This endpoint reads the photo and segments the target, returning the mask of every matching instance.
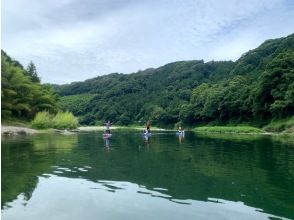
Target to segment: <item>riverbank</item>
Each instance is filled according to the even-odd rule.
[[[248,134],[283,134],[281,135],[287,134],[294,135],[294,117],[284,119],[276,120],[271,121],[270,123],[265,126],[261,128],[255,127],[248,125],[226,125],[218,126],[208,125],[197,127],[193,129],[192,130],[196,132],[209,133],[227,133]]]
[[[259,128],[251,126],[244,125],[238,126],[239,125],[233,126],[204,126],[198,127],[191,129],[186,129],[199,133],[220,133],[243,134],[253,134],[276,135],[294,135],[294,126],[288,121],[284,122],[284,124],[280,122],[279,123],[275,122],[268,125],[263,128]],[[12,125],[1,125],[1,135],[9,135],[30,134],[43,133],[56,132],[71,133],[75,132],[100,131],[104,131],[106,127],[102,126],[82,126],[72,130],[68,129],[64,130],[54,129],[47,129],[43,130],[37,129],[33,129],[28,126],[23,124],[18,126]],[[111,129],[114,130],[122,129],[123,130],[134,130],[141,131],[146,128],[143,126],[112,126]],[[155,127],[152,127],[152,131],[176,131],[176,129],[167,129]],[[271,129],[273,124],[278,125],[279,129]],[[288,128],[286,129],[280,129],[282,128]]]
[[[32,129],[27,127],[17,126],[13,126],[1,125],[1,135],[19,135],[34,134],[42,132],[40,130]]]
[[[78,128],[78,130],[83,131],[103,131],[105,130],[105,126],[82,126]],[[141,131],[145,129],[145,127],[143,126],[111,126],[111,130],[124,129],[135,130],[139,130]],[[155,131],[166,131],[169,129],[160,128],[156,127],[152,127],[152,130]]]
[[[24,135],[28,134],[28,135],[32,134],[41,133],[60,132],[66,133],[67,134],[71,132],[78,132],[83,131],[87,132],[88,131],[104,131],[106,127],[102,126],[83,126],[79,127],[76,129],[67,129],[63,130],[55,129],[47,129],[43,130],[37,129],[32,129],[25,125],[16,126],[12,125],[1,125],[1,135]],[[140,131],[144,129],[144,127],[136,126],[129,126],[131,127],[125,126],[113,126],[112,125],[111,130],[125,129],[134,130],[140,130]],[[151,129],[154,131],[166,131],[166,129],[154,127]]]
[[[200,132],[219,133],[228,133],[247,134],[258,134],[265,133],[262,129],[250,126],[204,126],[200,127],[197,127],[192,130],[196,132]]]
[[[285,131],[286,130],[280,131],[267,131],[267,130],[263,128],[263,129],[258,128],[249,126],[205,126],[201,127],[197,127],[191,130],[197,133],[210,133],[229,134],[250,134],[254,135],[258,134],[265,135],[294,135],[294,131],[292,130],[294,129]]]

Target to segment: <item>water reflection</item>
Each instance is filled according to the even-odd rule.
[[[210,198],[205,202],[188,199],[184,200],[176,199],[169,195],[167,190],[152,190],[134,183],[114,181],[101,180],[94,182],[82,179],[72,179],[51,175],[48,177],[39,177],[39,184],[38,189],[29,203],[24,198],[22,194],[15,200],[8,205],[14,209],[7,209],[2,215],[3,219],[63,219],[118,219],[253,219],[262,219],[277,218],[277,216],[264,213],[262,210],[248,206],[241,202],[235,202],[214,198]],[[70,207],[70,211],[65,213]]]
[[[144,143],[147,148],[148,150],[150,146],[150,144],[151,136],[147,135],[143,135]]]
[[[177,134],[180,145],[181,144],[185,137],[185,133],[181,133]]]
[[[26,210],[32,211],[34,207],[41,210],[33,213],[40,215],[42,208],[37,205],[38,201],[49,200],[45,202],[51,208],[55,206],[54,201],[65,199],[61,207],[67,210],[75,201],[82,206],[97,202],[101,196],[101,203],[108,203],[116,210],[115,204],[129,214],[129,218],[136,216],[141,212],[151,219],[173,218],[170,213],[175,214],[174,218],[186,217],[192,219],[198,218],[211,219],[222,216],[226,219],[233,219],[235,212],[245,219],[264,219],[270,216],[279,216],[294,218],[294,191],[293,187],[294,153],[293,145],[288,143],[275,141],[268,137],[250,137],[246,136],[230,139],[226,136],[222,137],[213,137],[201,136],[190,133],[186,135],[185,139],[177,140],[174,133],[165,133],[155,134],[147,140],[136,132],[117,132],[107,142],[98,133],[82,133],[70,136],[54,135],[41,135],[2,140],[2,206],[3,212],[7,219],[16,219],[24,214],[22,208],[17,206],[26,201]],[[140,209],[145,205],[153,206],[153,202],[163,209],[160,216],[148,215],[146,210],[152,211],[147,207],[145,211]],[[52,191],[47,196],[43,184],[50,189],[56,187],[59,183],[59,191]],[[72,201],[62,197],[63,190],[69,194]],[[102,192],[95,194],[97,198],[88,195],[95,189]],[[88,208],[90,217],[96,213],[95,209]],[[112,210],[114,216],[124,214]],[[113,149],[110,155],[105,149]],[[117,201],[111,203],[106,199],[112,199]],[[98,210],[106,207],[97,205]],[[103,216],[108,214],[100,210]],[[119,197],[123,192],[125,197]],[[173,208],[172,212],[166,208]],[[82,213],[75,213],[78,217]],[[130,202],[133,208],[128,207]],[[85,191],[77,187],[85,188]],[[186,215],[182,212],[191,213]],[[194,208],[183,208],[187,206]]]
[[[110,145],[111,141],[110,143],[110,138],[104,138],[105,148],[109,150],[110,149]]]

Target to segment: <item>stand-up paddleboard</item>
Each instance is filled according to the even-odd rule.
[[[153,134],[151,133],[142,133],[142,135],[146,137],[149,137]]]
[[[179,135],[184,136],[185,135],[185,131],[177,131],[176,134]]]
[[[112,135],[113,134],[103,133],[103,138],[110,138]]]

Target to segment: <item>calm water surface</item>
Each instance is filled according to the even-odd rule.
[[[137,131],[115,131],[110,140],[104,140],[101,133],[97,132],[79,133],[71,135],[53,134],[43,134],[28,136],[2,137],[2,208],[2,219],[7,220],[29,219],[34,220],[60,219],[64,220],[89,219],[252,219],[294,219],[294,143],[293,139],[258,136],[243,136],[221,135],[206,136],[187,133],[183,139],[170,132],[154,133],[148,140],[143,138]]]

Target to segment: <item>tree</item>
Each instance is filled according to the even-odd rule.
[[[32,79],[33,83],[34,82],[40,83],[40,78],[38,76],[37,72],[36,67],[32,61],[31,61],[27,67],[26,71],[28,76]]]
[[[280,54],[273,59],[271,63],[267,66],[266,70],[262,73],[258,82],[256,86],[256,91],[253,95],[253,110],[256,117],[264,116],[271,117],[285,117],[293,114],[294,110],[293,81],[294,83],[294,52],[286,52]]]
[[[38,82],[34,82],[32,79],[19,63],[11,59],[7,54],[2,51],[1,56],[1,83],[2,87],[1,94],[1,111],[2,109],[1,115],[4,120],[10,117],[13,118],[32,119],[37,112],[45,110],[54,113],[57,111],[57,105],[58,97],[57,93],[53,90],[51,86],[47,85],[42,85]]]
[[[98,77],[84,81],[59,86],[55,86],[62,97],[61,102],[62,108],[78,113],[81,118],[91,112],[98,120],[103,121],[109,118],[125,123],[135,123],[152,119],[154,123],[166,126],[181,121],[190,125],[197,123],[204,123],[213,121],[226,122],[234,121],[243,122],[259,121],[264,122],[272,118],[287,117],[294,113],[294,93],[292,84],[294,80],[293,64],[294,56],[294,33],[288,37],[267,41],[255,49],[248,52],[235,62],[229,61],[205,62],[201,60],[173,62],[155,69],[150,69],[130,74],[121,74],[115,73]],[[85,99],[89,94],[94,96],[90,99]],[[72,98],[76,102],[71,102]]]

